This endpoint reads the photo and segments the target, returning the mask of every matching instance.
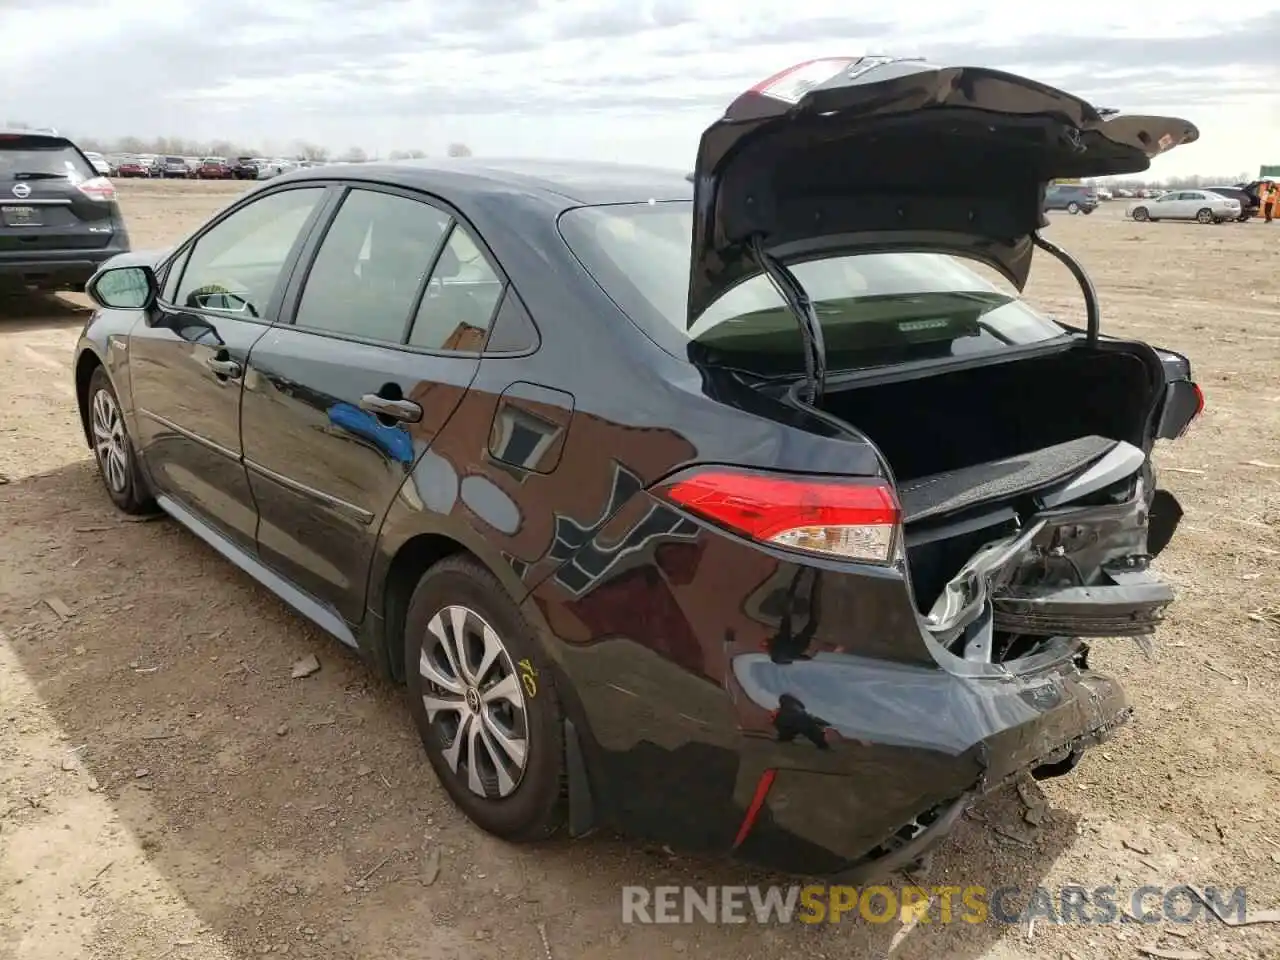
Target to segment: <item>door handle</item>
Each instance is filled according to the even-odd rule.
[[[243,372],[242,366],[234,360],[211,357],[206,362],[208,367],[220,378],[239,379]]]
[[[361,397],[359,404],[360,408],[376,415],[408,423],[415,423],[421,420],[423,413],[422,407],[414,402],[401,399],[389,399],[377,394],[366,394]]]

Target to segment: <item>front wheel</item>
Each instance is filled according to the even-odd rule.
[[[1079,214],[1080,210],[1079,204],[1073,201],[1069,203],[1066,208],[1067,212],[1073,215]]]
[[[1149,220],[1149,211],[1144,207],[1138,207],[1132,212],[1132,217],[1135,221],[1144,222]]]
[[[553,680],[545,665],[534,630],[494,576],[470,557],[454,556],[437,563],[424,574],[410,600],[405,623],[405,671],[410,710],[435,773],[456,805],[482,829],[510,841],[535,841],[550,837],[563,822],[564,745],[562,715]]]
[[[117,395],[104,367],[98,366],[90,379],[88,395],[88,413],[91,439],[95,457],[103,483],[112,501],[119,509],[128,514],[137,515],[153,512],[155,505],[137,464],[135,451],[127,430]]]
[[[1196,217],[1197,222],[1204,224],[1209,224],[1214,222],[1214,216],[1212,212],[1209,208],[1202,208],[1197,212]]]

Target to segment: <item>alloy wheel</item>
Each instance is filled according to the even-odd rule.
[[[104,478],[111,490],[122,494],[127,488],[129,473],[128,444],[123,421],[117,402],[108,390],[102,389],[96,392],[93,398],[91,424],[95,452],[100,464]]]
[[[508,797],[517,788],[528,764],[529,724],[522,681],[498,633],[473,609],[453,604],[438,611],[429,621],[418,666],[423,683],[422,701],[429,721],[436,727],[443,744],[443,759],[475,795],[488,799]]]

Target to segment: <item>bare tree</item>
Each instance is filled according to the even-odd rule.
[[[393,160],[418,159],[426,158],[428,154],[423,150],[415,149],[409,150],[398,150],[392,151],[389,155],[389,159]]]
[[[361,148],[357,146],[352,146],[339,158],[347,162],[358,163],[368,162],[369,158],[368,154]]]
[[[450,157],[469,157],[473,155],[471,149],[464,143],[456,142],[450,144],[447,149],[447,155]]]
[[[299,159],[315,161],[326,161],[329,157],[329,150],[322,146],[305,141],[300,140],[295,143],[297,154]]]

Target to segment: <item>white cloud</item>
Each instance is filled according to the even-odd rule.
[[[578,156],[684,166],[691,161],[699,132],[738,91],[793,62],[828,55],[887,53],[1013,69],[1123,110],[1182,115],[1201,126],[1202,141],[1157,160],[1157,174],[1200,170],[1228,175],[1280,160],[1280,127],[1273,119],[1280,79],[1280,3],[1251,6],[1248,20],[1235,10],[1170,13],[1167,4],[1080,2],[1066,15],[1047,16],[1034,4],[1001,2],[970,10],[932,0],[899,6],[811,0],[801,5],[766,0],[475,0],[447,3],[425,0],[170,0],[166,3],[9,0],[0,12],[0,36],[59,36],[58,44],[5,44],[0,59],[8,117],[105,138],[129,134],[221,138],[283,150],[296,138],[377,151],[417,147],[440,154],[449,141],[466,140],[478,154]]]

